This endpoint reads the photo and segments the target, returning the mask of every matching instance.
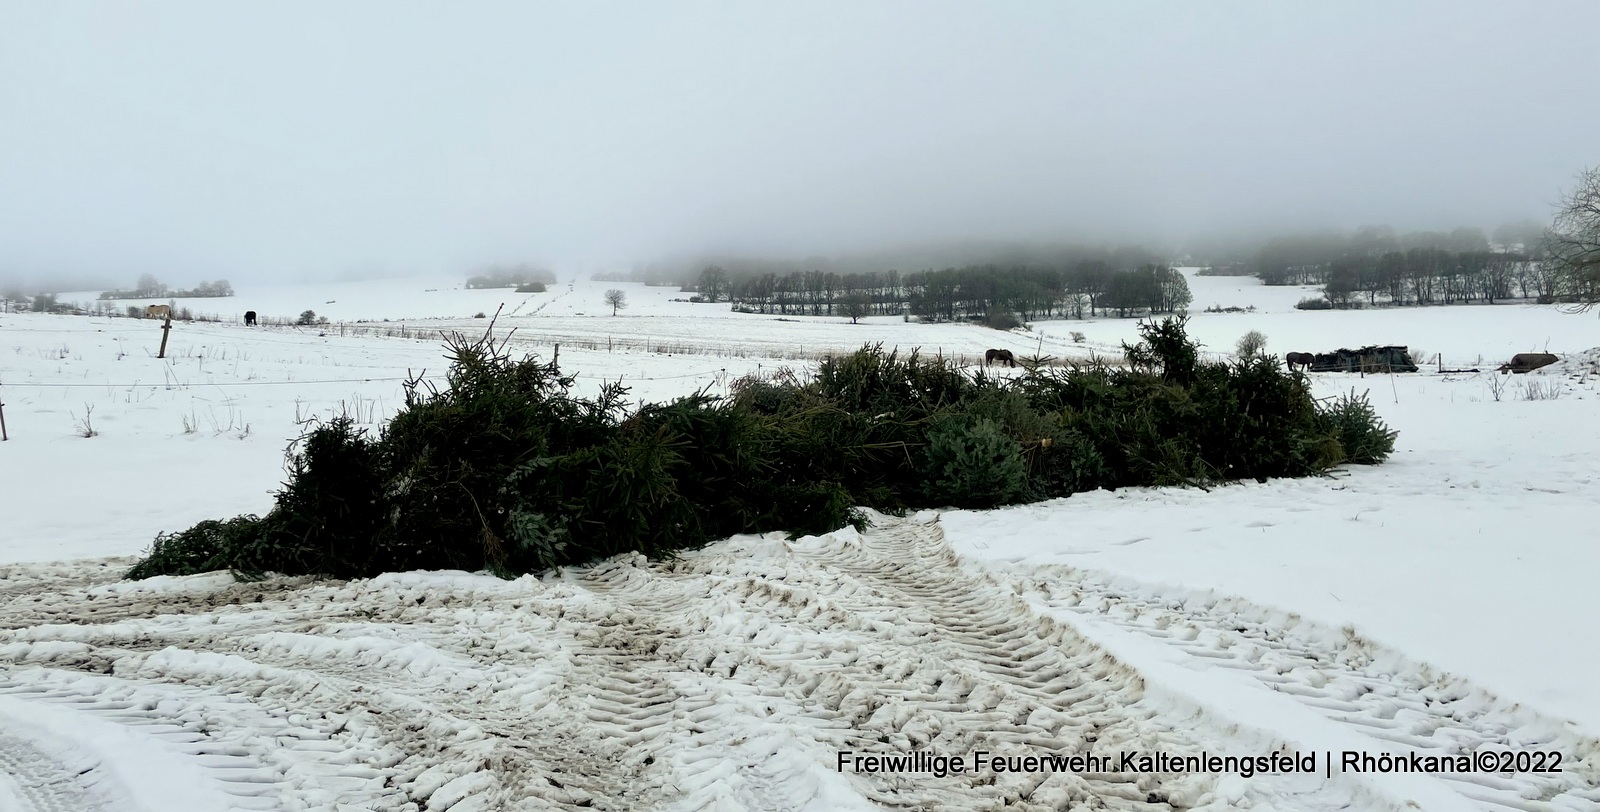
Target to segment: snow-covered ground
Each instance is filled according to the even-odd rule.
[[[117,312],[129,305],[140,306],[173,302],[200,315],[215,316],[227,322],[240,323],[246,310],[253,310],[263,319],[295,319],[307,309],[332,321],[389,320],[440,318],[471,318],[478,312],[492,313],[503,302],[508,311],[521,307],[532,308],[554,295],[551,291],[541,294],[519,294],[510,289],[466,289],[461,277],[421,277],[417,278],[311,283],[241,283],[235,287],[235,296],[219,298],[179,298],[163,297],[109,301]],[[60,293],[57,300],[79,304],[93,310],[99,300],[98,290]]]
[[[222,574],[124,583],[117,576],[156,532],[270,507],[287,443],[309,418],[347,412],[374,430],[401,402],[404,377],[443,372],[438,330],[482,330],[472,313],[506,305],[499,324],[544,356],[554,350],[585,387],[622,377],[646,400],[724,388],[736,376],[871,341],[967,358],[992,345],[1067,356],[1135,337],[1134,321],[1040,322],[1031,334],[890,320],[780,319],[676,301],[677,290],[581,280],[543,294],[458,290],[425,281],[249,290],[217,307],[405,323],[421,339],[224,323],[176,325],[164,360],[153,321],[28,315],[0,315],[0,396],[10,437],[0,451],[0,809],[1061,809],[1600,809],[1600,545],[1592,541],[1600,514],[1599,320],[1520,305],[1332,313],[1294,311],[1300,289],[1264,288],[1247,279],[1191,277],[1196,307],[1256,305],[1252,314],[1193,314],[1191,332],[1220,352],[1247,330],[1263,330],[1272,352],[1405,343],[1458,367],[1545,348],[1570,360],[1536,374],[1313,375],[1320,395],[1364,389],[1401,438],[1391,463],[1320,478],[1199,490],[1133,489],[984,512],[933,512],[798,541],[741,536],[661,565],[629,559],[506,583],[478,573],[410,573],[354,582],[277,579],[238,585]],[[1126,750],[1259,756],[1280,748],[1301,753],[1560,752],[1562,773],[1387,775],[1330,770],[1304,775],[1133,774],[1113,769],[936,775],[838,770],[838,754],[1101,754]],[[630,307],[613,317],[600,298],[610,286],[626,290]]]
[[[1600,322],[1593,317],[1564,317],[1553,307],[1521,303],[1336,311],[1300,311],[1293,306],[1302,299],[1322,296],[1316,286],[1265,286],[1253,277],[1203,277],[1185,269],[1192,294],[1190,333],[1211,352],[1231,353],[1239,337],[1253,328],[1268,336],[1268,350],[1280,356],[1288,352],[1321,352],[1372,345],[1409,346],[1418,363],[1431,363],[1441,354],[1446,370],[1501,363],[1517,352],[1577,353],[1600,344]],[[1050,341],[1069,337],[1072,330],[1084,333],[1088,342],[1115,351],[1121,341],[1137,340],[1136,321],[1125,319],[1101,319],[1087,323],[1080,321],[1043,322],[1035,326]],[[1205,308],[1255,307],[1254,312],[1206,313]]]

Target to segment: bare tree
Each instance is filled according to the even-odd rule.
[[[1266,335],[1256,330],[1251,330],[1241,337],[1236,346],[1236,354],[1242,360],[1248,360],[1262,354],[1267,343]]]
[[[1547,256],[1543,263],[1557,283],[1557,293],[1561,299],[1575,305],[1577,310],[1586,310],[1600,302],[1600,166],[1580,172],[1577,187],[1563,197],[1562,207],[1543,237]]]
[[[730,288],[730,283],[726,273],[719,265],[709,265],[703,269],[698,279],[696,287],[698,293],[706,302],[715,303],[729,296]]]
[[[859,318],[870,315],[873,302],[869,293],[857,291],[850,294],[845,297],[843,302],[845,315],[850,318],[852,324],[858,323]]]
[[[618,310],[626,307],[627,305],[625,293],[619,289],[608,289],[604,295],[604,300],[606,304],[613,307],[613,315],[615,316]]]
[[[139,277],[135,291],[136,297],[152,297],[164,295],[167,290],[166,285],[162,284],[152,274],[146,273]]]

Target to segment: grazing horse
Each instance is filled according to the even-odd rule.
[[[257,315],[256,311],[250,310],[245,312],[244,317],[245,326],[257,326]]]
[[[1310,353],[1290,352],[1285,355],[1285,361],[1290,371],[1295,371],[1297,367],[1303,370],[1308,370],[1311,365],[1315,362],[1315,355]]]
[[[1016,367],[1016,361],[1012,351],[1003,349],[988,349],[985,354],[984,359],[984,366],[990,366],[999,361],[1004,361],[1010,367]]]
[[[169,319],[173,316],[171,306],[164,304],[158,305],[148,305],[145,312],[147,318],[158,318]]]

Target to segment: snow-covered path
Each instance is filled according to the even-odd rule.
[[[1059,809],[1286,808],[1579,810],[1600,806],[1600,747],[1529,711],[1505,706],[1459,680],[1440,682],[1398,656],[1295,624],[1269,623],[1243,606],[1175,606],[1061,567],[1010,574],[960,563],[931,514],[797,541],[742,536],[661,564],[628,558],[544,578],[508,581],[460,573],[406,573],[353,582],[283,579],[237,584],[224,574],[119,583],[120,559],[0,568],[0,703],[0,805],[9,810],[306,809]],[[838,754],[1076,754],[1126,751],[1258,755],[1278,749],[1467,752],[1486,746],[1561,750],[1563,774],[1450,780],[1416,776],[1135,774],[1111,771],[877,775],[838,768]],[[1166,680],[1164,670],[1183,667],[1196,679]],[[1213,703],[1219,691],[1255,695]]]

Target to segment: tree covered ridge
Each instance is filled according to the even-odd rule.
[[[841,273],[830,271],[731,271],[715,264],[702,269],[692,286],[700,302],[730,302],[734,310],[766,314],[864,317],[872,315],[911,315],[929,321],[992,319],[999,313],[1014,314],[1025,320],[1111,315],[1126,316],[1176,313],[1185,310],[1193,299],[1182,273],[1160,262],[1121,268],[1103,259],[1085,259],[1066,265],[983,265],[905,273],[894,270]]]

